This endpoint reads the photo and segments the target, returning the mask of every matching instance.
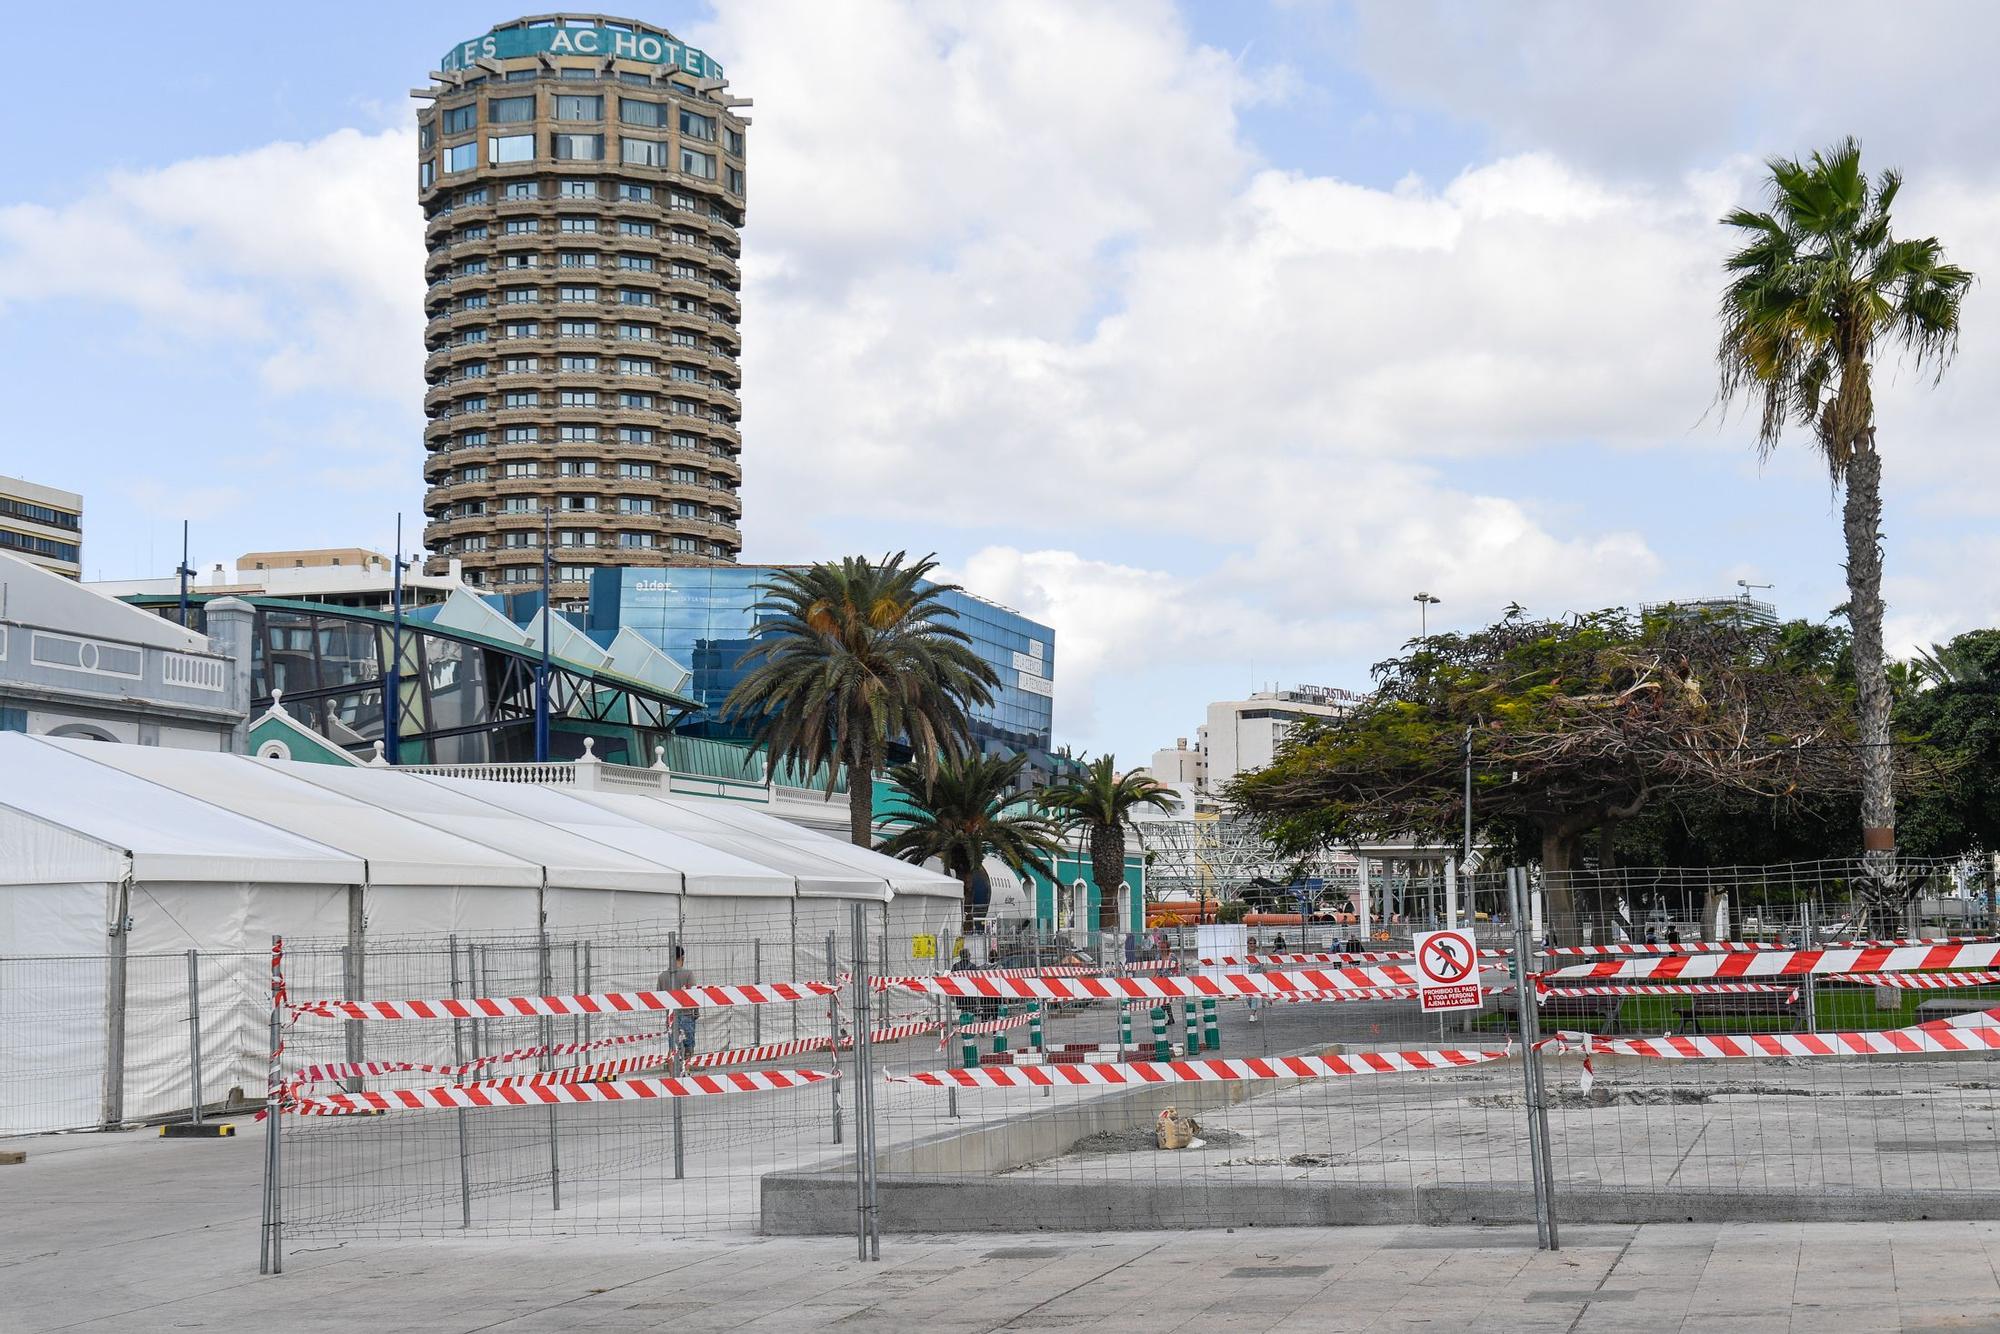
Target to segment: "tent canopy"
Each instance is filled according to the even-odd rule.
[[[686,801],[680,804],[700,815],[756,838],[803,848],[818,857],[886,880],[897,895],[920,895],[959,899],[964,889],[955,878],[836,838],[741,804],[722,801]]]
[[[233,813],[168,787],[90,762],[86,754],[140,749],[89,741],[67,742],[0,732],[0,804],[129,856],[135,879],[203,883],[255,881],[324,884],[360,884],[366,872],[358,858],[328,846]],[[5,879],[31,871],[11,847]]]

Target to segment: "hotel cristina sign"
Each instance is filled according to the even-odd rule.
[[[481,59],[506,59],[539,54],[605,57],[677,66],[700,78],[723,78],[723,67],[700,50],[653,33],[598,27],[561,27],[551,26],[505,28],[455,45],[443,56],[439,68],[446,71],[465,70]]]

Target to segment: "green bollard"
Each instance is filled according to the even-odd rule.
[[[1045,1051],[1045,1042],[1043,1026],[1043,1003],[1038,1000],[1029,1002],[1029,1040],[1031,1050],[1040,1053]]]
[[[1168,1026],[1168,1009],[1164,1006],[1154,1006],[1151,1011],[1151,1016],[1153,1035],[1154,1061],[1165,1062],[1172,1058],[1167,1036]]]
[[[1220,1049],[1220,1037],[1218,1003],[1214,998],[1204,998],[1201,1003],[1204,1044],[1208,1050],[1215,1051]]]
[[[1119,1040],[1121,1053],[1132,1051],[1133,1043],[1132,1024],[1129,1002],[1121,1002],[1119,1008]]]
[[[966,1068],[977,1068],[981,1062],[977,1042],[977,1035],[971,1031],[974,1020],[971,1010],[961,1010],[959,1014],[959,1026],[962,1050],[962,1065]]]
[[[992,1049],[995,1054],[1005,1054],[1008,1050],[1008,1043],[1007,1030],[1003,1027],[999,1027],[993,1035]],[[999,1008],[997,1017],[1003,1024],[1010,1016],[1010,1007],[1003,1002]]]
[[[1190,1059],[1201,1052],[1201,1038],[1197,1011],[1194,999],[1183,1000],[1183,1025],[1185,1037],[1185,1053]]]

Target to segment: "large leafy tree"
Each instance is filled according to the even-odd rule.
[[[976,653],[941,596],[959,586],[928,581],[937,562],[929,556],[910,563],[902,551],[875,562],[858,556],[777,572],[757,607],[757,641],[737,665],[755,664],[726,699],[722,714],[753,723],[774,767],[788,763],[805,772],[825,771],[830,790],[836,770],[844,770],[849,792],[851,841],[862,848],[873,844],[872,776],[884,765],[891,744],[904,744],[926,770],[966,749],[969,707],[990,703],[998,675]]]
[[[1720,393],[1725,404],[1740,394],[1757,402],[1759,454],[1771,452],[1789,425],[1808,431],[1836,489],[1844,488],[1843,529],[1859,720],[1862,840],[1878,906],[1893,902],[1896,815],[1890,691],[1882,640],[1881,468],[1872,385],[1875,360],[1884,354],[1905,356],[1916,369],[1940,374],[1957,347],[1962,299],[1974,278],[1968,270],[1947,262],[1937,238],[1905,239],[1894,235],[1892,213],[1902,179],[1892,170],[1871,181],[1862,169],[1859,143],[1851,138],[1803,160],[1769,160],[1771,206],[1766,210],[1737,209],[1722,220],[1743,243],[1726,261],[1728,280],[1721,300]]]
[[[1093,881],[1099,891],[1099,930],[1117,929],[1119,901],[1124,889],[1126,831],[1134,812],[1143,807],[1171,810],[1177,801],[1173,790],[1140,769],[1120,774],[1114,756],[1105,754],[1040,790],[1040,800],[1067,829],[1083,829],[1088,835]]]
[[[2000,630],[1971,631],[1919,655],[1921,688],[1904,696],[1896,710],[1897,732],[1922,745],[1935,767],[1934,781],[1903,804],[1901,820],[1903,847],[1914,855],[1939,857],[2000,851]]]
[[[904,805],[882,817],[888,832],[877,850],[917,864],[935,858],[964,885],[964,924],[969,930],[987,904],[980,894],[982,864],[993,855],[1025,880],[1031,871],[1053,880],[1051,858],[1061,849],[1060,827],[1016,788],[1027,756],[1019,754],[1006,758],[978,755],[943,760],[931,768],[912,763],[891,767],[888,775],[902,792]]]
[[[1375,668],[1377,691],[1345,718],[1300,724],[1267,768],[1233,779],[1226,795],[1287,853],[1414,836],[1454,845],[1462,827],[1468,746],[1474,779],[1473,816],[1489,840],[1538,855],[1549,881],[1551,919],[1565,932],[1575,923],[1570,875],[1593,840],[1600,866],[1611,863],[1621,827],[1661,805],[1719,794],[1786,802],[1852,787],[1851,718],[1836,682],[1798,660],[1799,646],[1783,633],[1730,618],[1671,612],[1639,619],[1613,610],[1549,622],[1516,613],[1473,634],[1431,636]]]

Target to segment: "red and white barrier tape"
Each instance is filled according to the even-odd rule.
[[[889,1081],[939,1087],[986,1088],[1065,1086],[1126,1086],[1152,1084],[1226,1082],[1421,1072],[1458,1068],[1507,1058],[1505,1049],[1484,1050],[1426,1050],[1369,1052],[1327,1057],[1281,1057],[1234,1060],[1217,1059],[1164,1062],[1134,1062],[981,1067],[885,1076]]]
[[[1743,979],[1825,973],[1868,973],[1986,967],[2000,961],[2000,943],[1985,942],[1901,947],[1873,946],[1848,948],[1734,952],[1688,956],[1637,958],[1560,967],[1541,975],[1553,979],[1659,979],[1692,978]]]
[[[1659,1038],[1608,1038],[1585,1033],[1559,1033],[1544,1041],[1561,1051],[1575,1045],[1587,1053],[1627,1055],[1660,1059],[1732,1059],[1762,1057],[1806,1057],[1900,1055],[2000,1050],[2000,1027],[1938,1027],[1812,1034],[1677,1035]]]
[[[496,1087],[448,1085],[438,1088],[327,1094],[294,1099],[286,1109],[297,1115],[342,1115],[411,1110],[466,1109],[537,1106],[570,1103],[604,1103],[647,1099],[721,1095],[788,1089],[826,1080],[831,1072],[798,1070],[749,1072],[650,1079]]]
[[[1063,1000],[1139,1000],[1275,996],[1298,992],[1417,986],[1417,980],[1407,968],[1388,966],[1205,976],[1037,978],[991,978],[969,973],[905,979],[899,985],[905,989],[962,998]]]
[[[1849,983],[1881,987],[1909,989],[1953,989],[2000,985],[2000,970],[1932,973],[1826,974],[1821,980],[1833,983]]]
[[[1552,985],[1537,978],[1537,994],[1543,998],[1569,996],[1600,997],[1699,996],[1707,995],[1782,994],[1797,997],[1798,986],[1778,983],[1706,983],[1672,984]]]
[[[528,996],[497,998],[364,1001],[320,1000],[301,1002],[292,1007],[294,1015],[338,1019],[371,1020],[433,1020],[628,1014],[729,1006],[789,1003],[836,995],[841,988],[837,982],[806,981],[695,987],[677,990],[620,992],[583,995]]]

